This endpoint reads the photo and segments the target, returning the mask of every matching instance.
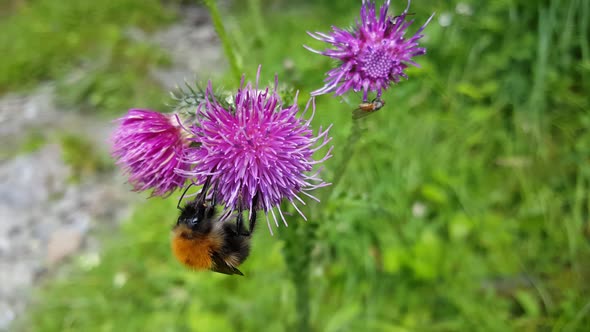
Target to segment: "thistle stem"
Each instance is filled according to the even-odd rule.
[[[295,299],[296,319],[295,326],[291,329],[294,331],[311,331],[310,320],[310,273],[311,253],[313,245],[315,241],[315,224],[304,224],[299,221],[292,223],[294,229],[290,229],[288,233],[285,237],[285,246],[283,251],[291,279],[295,289]]]
[[[320,202],[324,202],[329,199],[333,192],[337,187],[346,171],[354,153],[357,143],[362,135],[362,129],[359,120],[353,120],[346,144],[341,149],[340,153],[335,155],[339,156],[341,162],[337,163],[338,167],[334,173],[334,177],[331,183],[331,185],[321,191],[318,195]],[[312,214],[317,211],[319,205],[315,203],[312,207]],[[313,220],[317,220],[315,217]]]
[[[248,3],[249,11],[255,25],[255,29],[257,41],[262,44],[265,39],[266,34],[265,29],[263,22],[264,22],[262,15],[261,8],[261,0],[249,0]]]
[[[316,237],[316,232],[318,224],[317,220],[322,220],[322,212],[319,204],[311,204],[311,222],[304,224],[298,222],[290,223],[295,230],[291,229],[285,238],[286,244],[284,250],[285,260],[288,266],[291,278],[295,288],[295,302],[297,313],[297,322],[294,331],[311,331],[310,318],[310,278],[311,254]],[[351,129],[346,143],[337,155],[341,158],[333,178],[332,185],[322,191],[318,195],[321,201],[326,201],[331,195],[335,187],[337,187],[346,171],[357,144],[362,134],[362,130],[359,121],[353,120]]]
[[[203,0],[208,9],[214,24],[215,29],[222,43],[225,54],[230,64],[232,74],[236,79],[239,83],[242,75],[242,70],[240,62],[233,50],[232,43],[227,34],[220,14],[215,0]]]

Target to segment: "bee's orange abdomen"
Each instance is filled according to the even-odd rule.
[[[221,245],[221,239],[214,234],[209,234],[209,236],[197,235],[192,237],[192,231],[182,224],[174,229],[172,243],[172,250],[178,261],[188,267],[196,269],[211,269],[213,263],[211,257],[211,252],[218,250]]]

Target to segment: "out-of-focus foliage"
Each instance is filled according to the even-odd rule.
[[[70,181],[79,181],[85,177],[93,175],[100,172],[104,172],[108,170],[112,170],[114,166],[110,160],[110,156],[105,153],[101,153],[95,150],[92,142],[88,140],[88,138],[72,134],[62,134],[59,138],[61,149],[62,147],[62,158],[70,167],[72,172]]]
[[[432,0],[412,3],[416,27],[434,11],[438,14],[425,31],[428,54],[417,60],[423,68],[409,70],[410,79],[385,93],[386,107],[363,121],[364,134],[343,181],[328,200],[321,203],[327,217],[317,221],[317,240],[312,251],[312,324],[317,331],[585,331],[590,325],[590,212],[590,100],[590,1],[580,0],[440,2]],[[273,238],[260,226],[251,257],[243,266],[244,278],[187,271],[174,262],[169,252],[169,230],[176,216],[174,198],[168,201],[153,199],[142,205],[124,227],[121,235],[108,237],[98,266],[88,266],[82,257],[62,280],[52,281],[39,293],[26,325],[28,331],[286,331],[295,323],[294,293],[281,252],[284,236],[294,228],[282,228]],[[358,1],[304,1],[296,3],[252,0],[235,6],[226,20],[250,78],[262,62],[265,78],[278,71],[280,79],[302,90],[301,97],[319,86],[330,61],[304,50],[301,44],[322,48],[305,31],[328,31],[331,25],[347,26],[358,14]],[[350,124],[350,112],[361,98],[352,94],[345,101],[328,96],[319,97],[315,125],[334,123],[335,146],[345,144]],[[337,155],[327,164],[326,180],[330,177],[342,156]],[[398,11],[407,4],[394,2]]]
[[[42,81],[57,79],[63,99],[68,105],[87,106],[102,110],[112,111],[145,101],[145,96],[158,95],[157,83],[151,82],[147,74],[150,67],[167,64],[168,58],[162,51],[154,46],[131,38],[130,27],[139,28],[149,31],[166,22],[170,22],[174,15],[157,0],[112,0],[96,1],[12,0],[5,10],[9,13],[0,20],[0,93],[16,89],[31,88]]]

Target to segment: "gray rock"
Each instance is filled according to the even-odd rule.
[[[75,184],[70,182],[71,169],[62,159],[62,150],[59,144],[47,144],[35,152],[25,155],[18,155],[11,159],[0,163],[0,331],[6,330],[12,320],[18,317],[27,303],[31,287],[35,286],[36,280],[46,272],[56,269],[65,258],[83,251],[97,249],[97,244],[89,249],[84,247],[88,237],[88,231],[97,223],[115,225],[127,212],[131,202],[140,197],[129,191],[123,178],[111,174],[106,177],[98,175],[85,177],[82,183]],[[93,129],[100,126],[91,118],[77,117],[75,130],[91,132],[93,134],[102,132]],[[109,133],[111,124],[102,122],[103,133]],[[100,140],[97,149],[106,149],[105,145],[106,140]],[[33,124],[23,122],[23,130],[29,130]],[[54,126],[48,126],[45,130],[64,130]],[[26,136],[20,137],[16,135],[12,138],[16,141]],[[29,116],[23,111],[22,116]],[[19,125],[17,120],[15,126]]]
[[[83,230],[73,227],[64,227],[54,231],[50,236],[47,244],[46,259],[47,264],[51,268],[64,259],[77,252],[81,246],[84,234]]]
[[[37,151],[26,155],[15,155],[21,143],[34,132],[46,137],[69,133],[83,136],[92,142],[97,150],[108,150],[108,141],[114,123],[75,111],[65,112],[56,106],[53,85],[48,82],[29,94],[11,94],[0,97],[0,208],[0,331],[8,330],[12,321],[18,318],[25,308],[31,289],[47,270],[51,271],[59,268],[59,264],[67,257],[80,254],[81,268],[90,268],[100,263],[100,242],[88,233],[95,227],[116,227],[117,223],[128,215],[133,202],[144,198],[132,192],[120,173],[85,176],[81,183],[73,184],[69,180],[73,170],[62,159],[62,150],[59,144],[47,144]],[[151,36],[139,30],[130,29],[127,34],[131,38],[155,43],[168,50],[172,56],[173,66],[167,69],[155,69],[150,72],[169,90],[185,79],[206,81],[210,75],[219,73],[227,67],[222,51],[206,10],[196,7],[182,8],[183,20]],[[114,280],[115,284],[124,283],[124,276]]]
[[[221,73],[228,67],[214,28],[211,23],[207,10],[202,7],[184,7],[182,12],[185,19],[155,34],[152,38],[154,42],[169,52],[172,57],[173,63],[171,68],[151,70],[151,75],[170,91],[187,80],[191,82],[195,80],[206,82],[211,75]]]

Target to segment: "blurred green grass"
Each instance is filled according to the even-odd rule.
[[[345,177],[328,201],[321,202],[327,219],[319,221],[318,240],[313,249],[312,278],[312,325],[319,331],[587,331],[590,324],[590,222],[589,110],[590,72],[589,36],[590,2],[580,0],[464,2],[473,8],[473,15],[459,15],[456,9],[457,1],[428,1],[412,3],[416,29],[434,10],[438,15],[426,30],[427,55],[417,59],[423,68],[409,70],[410,79],[387,91],[385,108],[364,121],[365,132]],[[60,279],[50,281],[39,291],[23,329],[30,331],[286,331],[295,323],[294,293],[280,251],[289,228],[281,228],[273,238],[261,227],[256,237],[251,257],[243,266],[246,278],[231,278],[210,273],[194,273],[178,266],[169,253],[169,230],[176,216],[174,197],[168,200],[152,199],[139,206],[118,235],[104,234],[105,246],[98,266],[89,267],[81,256]],[[276,71],[281,81],[302,90],[302,103],[310,91],[320,86],[324,73],[333,63],[302,48],[302,44],[323,48],[304,31],[328,31],[331,25],[347,26],[358,13],[358,1],[305,1],[293,2],[253,1],[235,5],[227,14],[227,23],[249,78],[253,78],[258,64],[263,64],[262,81],[270,81]],[[361,100],[352,94],[347,102],[328,96],[319,97],[315,125],[334,123],[334,145],[345,145],[351,108]],[[327,162],[326,179],[331,179],[340,155]],[[439,25],[441,17],[451,20],[448,26]],[[106,74],[111,80],[119,78],[117,71]],[[284,65],[286,58],[293,62],[294,69]],[[406,5],[395,3],[396,12]]]
[[[163,95],[157,83],[148,76],[149,67],[169,64],[169,60],[165,52],[148,43],[131,39],[128,28],[138,27],[146,31],[151,31],[173,20],[176,15],[156,0],[55,1],[51,0],[9,0],[6,11],[7,15],[0,22],[0,93],[32,89],[43,81],[56,81],[61,103],[66,106],[74,106],[78,109],[98,109],[104,113],[118,113],[121,108],[127,108],[131,105],[147,105],[160,101]]]

